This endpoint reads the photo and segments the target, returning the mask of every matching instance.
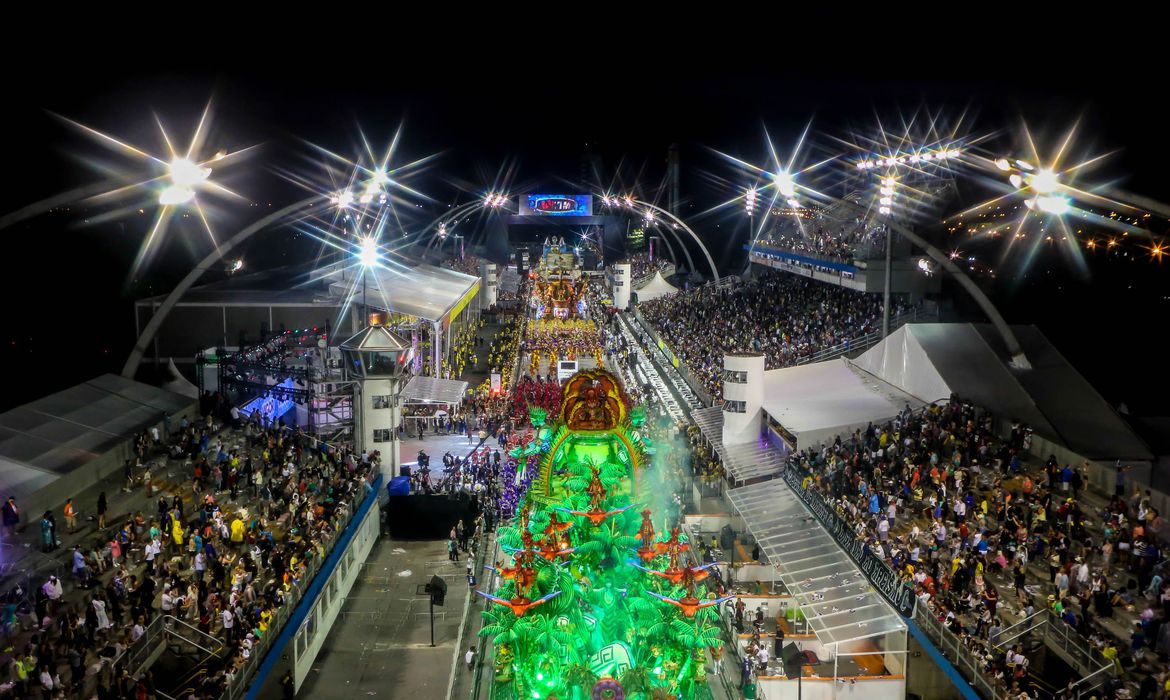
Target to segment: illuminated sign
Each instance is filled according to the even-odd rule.
[[[533,194],[521,196],[519,213],[524,216],[533,215],[558,216],[592,216],[592,195]]]

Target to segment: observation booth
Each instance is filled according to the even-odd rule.
[[[382,471],[387,481],[396,476],[401,463],[400,452],[401,443],[398,428],[401,422],[401,395],[411,377],[411,363],[414,351],[411,342],[384,326],[371,325],[344,341],[341,347],[347,379],[353,381],[353,404],[355,408],[355,450],[381,451],[382,455]]]

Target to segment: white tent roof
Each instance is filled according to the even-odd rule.
[[[1128,425],[1034,326],[1011,326],[1033,367],[1023,371],[1008,365],[1008,354],[998,333],[988,324],[907,324],[856,359],[857,366],[925,402],[947,399],[953,394],[996,413],[1008,420],[1020,420],[1044,436],[1065,445],[1084,458],[1108,460],[1152,460],[1152,452]]]
[[[420,264],[410,267],[394,263],[368,270],[365,291],[367,301],[373,307],[417,317],[432,322],[441,320],[456,307],[464,303],[479,290],[481,278],[427,264]],[[329,281],[329,293],[336,298],[345,298],[351,295],[359,304],[363,294],[360,272],[350,264],[339,263],[313,271],[313,278]]]
[[[176,414],[193,407],[193,399],[112,374],[106,374],[0,414],[0,488],[5,498],[11,494],[22,499],[113,449],[143,429],[160,421],[165,413]]]
[[[639,302],[643,302],[669,295],[678,292],[678,288],[672,285],[663,278],[660,271],[656,271],[653,277],[646,282],[643,286],[637,289],[638,298]]]
[[[908,403],[915,407],[922,405],[919,401],[881,380],[852,366],[843,357],[827,361],[779,369],[765,372],[763,409],[795,437],[799,450],[813,447],[824,441],[831,441],[839,434],[847,434],[870,423],[893,419]]]

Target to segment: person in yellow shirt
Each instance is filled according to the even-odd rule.
[[[230,526],[231,536],[231,540],[234,545],[239,546],[243,543],[245,527],[243,522],[237,515],[233,520]]]
[[[176,547],[181,549],[184,541],[184,534],[182,524],[180,520],[176,518],[177,519],[172,520],[172,538]]]

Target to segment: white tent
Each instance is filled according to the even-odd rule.
[[[679,292],[678,288],[672,285],[663,278],[660,271],[656,271],[653,277],[642,286],[636,290],[639,302],[644,302]]]
[[[1152,460],[1149,448],[1101,396],[1034,326],[1011,326],[1032,366],[1026,371],[1010,367],[1008,353],[998,333],[988,324],[952,323],[916,323],[903,326],[857,358],[854,365],[926,403],[950,398],[953,393],[1008,420],[1020,420],[1039,434],[1064,445],[1085,458],[1107,460]]]
[[[814,447],[823,442],[831,442],[838,434],[847,435],[857,429],[864,429],[870,422],[877,423],[892,419],[909,403],[913,408],[923,404],[894,387],[853,366],[842,357],[828,361],[779,369],[765,372],[763,409],[797,440],[798,450]]]

